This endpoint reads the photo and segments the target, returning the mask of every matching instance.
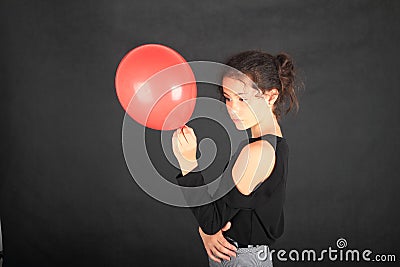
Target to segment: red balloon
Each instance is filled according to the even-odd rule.
[[[196,81],[192,70],[183,57],[171,48],[157,44],[147,44],[135,48],[126,54],[121,61],[116,71],[115,82],[116,91],[119,101],[126,112],[137,122],[147,127],[158,130],[173,130],[183,126],[188,122],[194,110],[197,93]]]

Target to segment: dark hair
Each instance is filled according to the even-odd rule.
[[[263,93],[274,88],[278,90],[279,94],[274,106],[273,111],[279,121],[284,110],[286,115],[294,106],[298,112],[299,106],[297,97],[295,92],[297,79],[296,80],[295,70],[292,58],[287,54],[283,52],[275,56],[259,50],[251,50],[236,54],[227,60],[226,64],[246,75],[252,80]],[[233,74],[227,71],[224,75],[225,77]],[[285,111],[285,105],[289,105],[288,106]],[[222,95],[222,87],[220,87],[221,93]]]

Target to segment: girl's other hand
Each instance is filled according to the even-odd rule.
[[[219,231],[213,235],[206,235],[199,226],[199,232],[201,237],[203,241],[204,246],[209,257],[213,260],[217,262],[221,262],[220,258],[221,259],[230,260],[230,258],[228,255],[236,257],[236,252],[237,248],[226,240],[222,233],[223,231],[227,231],[231,226],[231,222],[227,222],[227,224]]]

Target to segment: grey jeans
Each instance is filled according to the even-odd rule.
[[[209,266],[212,267],[250,267],[254,266],[263,267],[273,267],[272,258],[268,245],[258,245],[253,247],[243,248],[238,248],[236,252],[236,257],[231,257],[230,261],[221,259],[221,262],[219,263],[213,260],[209,256]]]

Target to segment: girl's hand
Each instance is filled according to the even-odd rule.
[[[199,232],[201,237],[203,241],[204,246],[209,257],[213,260],[217,262],[221,262],[219,258],[224,259],[229,261],[230,257],[228,255],[236,257],[236,252],[237,248],[226,240],[221,231],[226,231],[230,228],[231,224],[229,221],[220,231],[213,235],[206,235],[199,226]]]
[[[178,161],[183,174],[184,175],[192,170],[198,166],[196,155],[197,147],[197,138],[192,128],[185,125],[183,128],[179,128],[173,133],[172,140],[173,152]]]

